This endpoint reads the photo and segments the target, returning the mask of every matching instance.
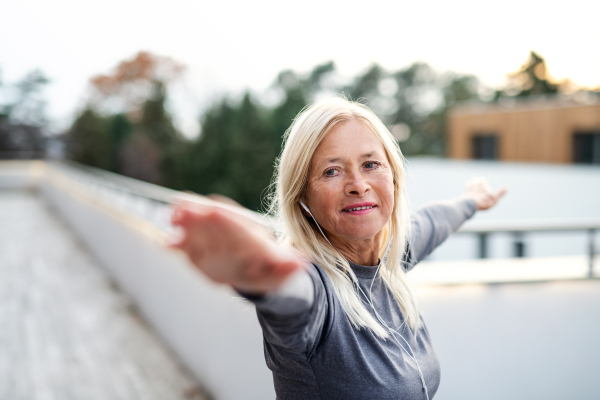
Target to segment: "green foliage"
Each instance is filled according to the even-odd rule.
[[[70,158],[81,163],[105,169],[150,182],[172,187],[185,188],[182,181],[183,169],[181,159],[185,152],[184,140],[174,126],[171,117],[165,108],[166,92],[164,84],[159,81],[155,81],[153,94],[144,102],[138,114],[131,117],[121,113],[104,117],[90,107],[84,110],[74,122],[67,134],[67,151]]]
[[[170,114],[165,110],[166,96],[166,92],[164,84],[157,80],[154,84],[154,94],[142,105],[142,119],[135,125],[136,130],[142,131],[160,147],[167,147],[181,138],[174,126]]]
[[[99,115],[93,109],[85,109],[76,119],[67,134],[67,147],[70,158],[75,161],[102,169],[110,169],[112,157],[111,152],[113,145],[111,138],[109,127],[110,119]]]
[[[207,111],[203,117],[201,137],[195,141],[191,149],[187,183],[190,189],[205,194],[218,193],[229,197],[252,209],[261,209],[261,193],[269,184],[273,171],[274,160],[280,148],[280,141],[274,140],[268,127],[268,118],[251,98],[247,92],[239,105],[232,105],[225,99]]]
[[[283,135],[299,112],[309,103],[324,93],[342,93],[350,98],[364,102],[374,110],[391,129],[398,124],[407,126],[413,134],[401,145],[405,154],[444,154],[445,110],[457,101],[476,98],[479,85],[475,77],[449,74],[439,75],[425,63],[416,63],[397,72],[389,72],[374,64],[347,86],[335,85],[336,70],[332,61],[317,66],[305,76],[290,70],[282,71],[277,77],[272,88],[282,95],[281,101],[273,107],[264,107],[247,91],[239,103],[224,98],[205,111],[201,119],[201,134],[194,140],[185,139],[177,132],[165,107],[167,92],[163,82],[155,82],[153,95],[145,101],[136,116],[120,114],[103,117],[89,109],[81,114],[70,131],[69,147],[71,156],[78,161],[179,190],[189,190],[204,194],[219,194],[227,196],[251,209],[260,210],[262,200],[273,176],[275,160],[281,150]]]
[[[354,100],[369,99],[378,93],[378,86],[385,74],[384,70],[376,64],[374,64],[363,74],[357,77],[352,85],[345,87],[344,93],[348,94],[350,98]]]
[[[46,122],[45,109],[45,103],[42,93],[44,87],[49,81],[41,71],[35,69],[18,82],[2,89],[8,92],[9,103],[0,105],[0,152],[2,157],[35,157],[44,152],[46,139],[44,135],[44,130]]]
[[[391,73],[375,64],[368,68],[363,74],[356,77],[353,83],[344,88],[344,93],[349,94],[352,99],[364,102],[377,114],[393,133],[401,126],[403,131],[410,131],[409,138],[400,138],[402,151],[406,155],[426,155],[445,156],[445,130],[446,112],[455,102],[474,99],[479,99],[480,82],[473,76],[447,73],[439,74],[426,63],[415,63],[405,68]]]
[[[186,139],[178,133],[166,108],[167,90],[163,82],[154,80],[154,92],[143,103],[137,113],[101,116],[89,108],[78,117],[69,133],[69,147],[72,157],[78,161],[180,190],[189,190],[204,194],[219,194],[227,196],[251,209],[261,210],[261,201],[272,178],[275,160],[281,150],[282,138],[296,116],[308,103],[328,94],[341,93],[351,99],[365,103],[375,112],[398,139],[404,155],[423,155],[444,156],[446,123],[448,110],[458,102],[479,100],[485,89],[475,76],[452,73],[439,73],[425,63],[418,62],[396,71],[388,71],[375,63],[347,84],[335,83],[344,81],[337,74],[332,61],[317,66],[306,75],[290,70],[282,71],[275,80],[272,89],[282,95],[279,103],[271,107],[264,106],[247,91],[238,103],[225,97],[205,111],[201,118],[201,134],[194,140]],[[519,96],[541,93],[555,93],[558,87],[547,80],[544,60],[533,52],[530,59],[513,78],[513,94]],[[508,95],[509,88],[500,95]]]
[[[118,153],[119,150],[130,136],[133,130],[133,125],[129,120],[125,114],[115,114],[110,120],[108,125],[110,146],[110,171],[115,172],[119,172],[120,169]]]
[[[154,84],[154,91],[151,97],[146,100],[142,106],[140,120],[133,124],[131,136],[126,140],[121,147],[119,159],[120,170],[127,176],[166,186],[175,187],[180,183],[181,170],[178,165],[181,148],[182,137],[174,126],[170,115],[165,108],[166,102],[166,90],[164,84],[157,80]]]

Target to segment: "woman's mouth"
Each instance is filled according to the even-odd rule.
[[[342,211],[348,213],[356,215],[359,215],[364,214],[369,212],[373,209],[377,207],[377,205],[375,204],[358,204],[356,205],[352,205],[343,209]]]

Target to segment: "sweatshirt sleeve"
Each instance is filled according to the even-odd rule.
[[[272,344],[292,353],[313,352],[323,334],[325,322],[328,312],[328,300],[323,281],[315,266],[311,264],[306,269],[296,272],[281,286],[276,291],[263,296],[255,296],[239,293],[255,304],[258,317],[265,340]]]
[[[408,264],[408,270],[412,269],[416,264],[424,259],[452,233],[456,231],[464,222],[473,216],[477,208],[475,201],[469,198],[459,198],[451,200],[441,201],[428,203],[421,208],[413,215],[412,224],[413,235],[409,246],[410,252],[410,260]]]

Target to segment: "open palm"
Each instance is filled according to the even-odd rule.
[[[466,190],[464,195],[473,199],[477,205],[477,210],[485,210],[494,206],[502,196],[509,190],[505,187],[500,188],[498,191],[493,192],[486,178],[480,177],[475,177],[466,182]]]

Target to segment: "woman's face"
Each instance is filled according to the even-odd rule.
[[[345,241],[353,241],[371,239],[385,226],[391,215],[394,205],[394,193],[393,174],[383,145],[367,126],[357,120],[350,120],[338,124],[327,135],[317,148],[311,160],[305,201],[315,218],[330,238]]]

